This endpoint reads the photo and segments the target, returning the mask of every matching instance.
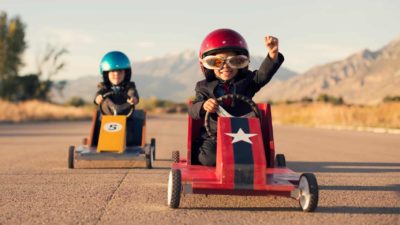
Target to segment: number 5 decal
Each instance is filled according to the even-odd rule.
[[[104,130],[108,132],[117,132],[121,130],[122,129],[122,125],[118,123],[112,122],[110,123],[106,123],[104,126]]]

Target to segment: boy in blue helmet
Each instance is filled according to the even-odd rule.
[[[110,115],[114,113],[113,110],[115,110],[115,105],[119,105],[121,110],[118,114],[127,114],[131,108],[139,102],[139,95],[134,82],[130,81],[131,77],[131,64],[129,59],[124,53],[117,51],[111,51],[104,55],[101,61],[100,66],[100,72],[104,81],[98,84],[98,90],[94,99],[94,103],[101,106],[101,111],[106,114]],[[104,94],[109,93],[114,93],[106,98],[104,98]]]

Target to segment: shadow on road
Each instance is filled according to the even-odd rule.
[[[314,213],[327,213],[332,214],[330,213],[361,214],[400,214],[400,207],[355,207],[349,206],[351,207],[345,206],[327,207],[318,207]],[[231,211],[250,211],[281,212],[297,212],[302,213],[301,208],[291,207],[182,207],[179,209],[194,210],[208,210]]]
[[[316,212],[319,213],[337,213],[356,214],[399,214],[400,212],[400,207],[364,207],[344,206],[337,206],[335,207],[318,207]]]
[[[158,161],[165,162],[172,162],[172,159],[157,159],[159,158],[155,159]]]
[[[400,193],[400,184],[395,184],[397,185],[379,186],[355,186],[335,185],[319,185],[319,189],[322,190],[332,190],[351,191],[392,191],[396,192],[396,191]]]
[[[400,163],[389,163],[367,162],[307,162],[291,161],[287,163],[288,167],[296,171],[308,172],[325,173],[373,173],[394,172],[400,172]]]
[[[101,165],[97,166],[90,165],[86,166],[81,166],[72,170],[69,171],[84,170],[89,170],[87,171],[94,170],[104,170],[102,171],[111,170],[120,170],[139,171],[151,171],[170,170],[171,168],[172,167],[155,166],[154,165],[152,169],[148,169],[144,167],[130,166],[119,166],[121,167],[115,166],[103,166]]]
[[[300,208],[290,207],[180,207],[180,209],[193,210],[210,210],[229,211],[267,211],[286,212],[291,211],[295,212],[297,211],[301,211],[301,209]]]
[[[86,133],[79,133],[75,132],[71,133],[53,133],[55,132],[50,133],[46,132],[47,133],[33,132],[16,132],[14,133],[0,133],[0,137],[47,137],[62,136],[60,137],[67,136],[85,136],[88,134]]]

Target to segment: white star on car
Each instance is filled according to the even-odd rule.
[[[224,133],[227,135],[233,137],[232,144],[240,141],[244,141],[249,143],[252,144],[250,137],[256,136],[258,134],[246,134],[240,127],[237,133]]]

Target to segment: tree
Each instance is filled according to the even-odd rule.
[[[25,35],[25,25],[18,16],[10,19],[9,20],[6,12],[0,11],[0,97],[13,101],[17,101],[33,99],[49,100],[49,93],[54,83],[52,80],[65,66],[65,62],[62,58],[68,51],[64,48],[59,48],[49,44],[47,45],[43,56],[37,58],[37,64],[38,72],[24,76],[19,76],[19,68],[24,65],[22,61],[22,55],[26,48]],[[64,89],[66,82],[62,81],[55,84],[56,90],[60,92]]]
[[[0,14],[0,85],[5,80],[11,77],[18,76],[18,72],[20,68],[23,64],[21,57],[23,53],[26,48],[25,35],[25,26],[21,19],[17,16],[8,20],[7,13],[2,11]]]
[[[25,89],[30,92],[32,88],[25,80],[36,80],[32,77],[28,77],[19,79],[18,72],[23,63],[21,57],[26,48],[25,35],[25,26],[18,16],[9,20],[6,12],[1,11],[0,14],[0,97],[2,97],[11,100],[17,100],[15,99],[25,98]],[[22,88],[23,93],[20,92]]]
[[[48,95],[54,83],[52,79],[63,69],[64,69],[66,64],[64,60],[63,61],[63,56],[68,53],[67,49],[63,47],[59,47],[49,44],[45,48],[44,54],[40,56],[36,59],[37,63],[37,73],[38,77],[42,80],[38,88],[38,99],[49,101],[49,97]],[[65,84],[64,82],[60,82],[60,92],[64,88]]]
[[[16,76],[10,77],[2,81],[2,86],[0,89],[0,96],[8,100],[15,101],[23,101],[36,98],[37,94],[37,88],[40,83],[39,79],[38,79],[37,75],[33,74],[28,74],[30,75],[20,76]]]
[[[48,44],[43,55],[37,57],[37,66],[38,72],[24,76],[19,76],[19,68],[24,65],[22,61],[22,55],[27,46],[25,40],[25,26],[18,16],[9,20],[5,12],[0,12],[0,97],[13,101],[17,101],[33,99],[49,100],[49,93],[53,85],[52,79],[64,68],[66,64],[62,58],[68,51],[64,48],[60,48],[54,45]],[[57,84],[57,91],[61,92],[65,86],[66,82],[62,81]]]
[[[53,83],[53,87],[61,97],[65,96],[63,95],[63,91],[68,83],[68,81],[64,80],[63,80]]]

